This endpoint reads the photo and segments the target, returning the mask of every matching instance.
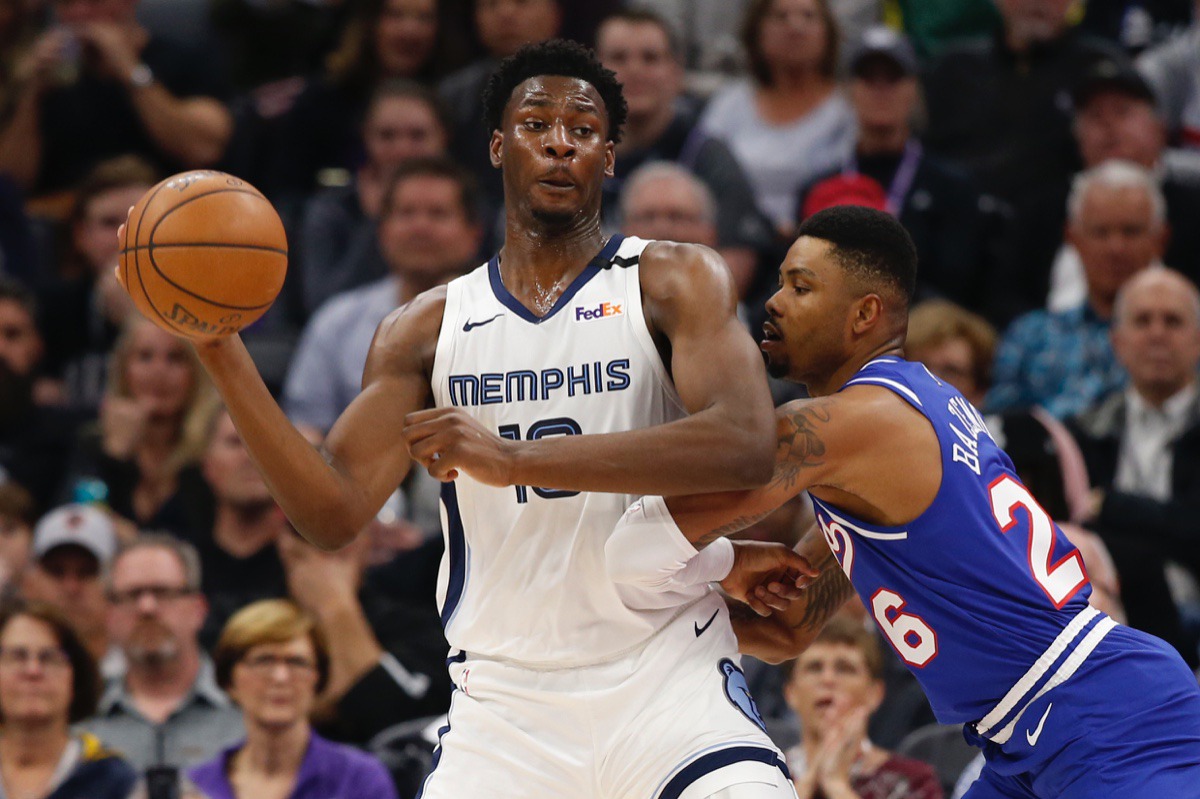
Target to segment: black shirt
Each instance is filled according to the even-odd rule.
[[[49,90],[42,98],[39,133],[43,147],[36,193],[54,192],[74,187],[97,162],[122,154],[133,153],[147,158],[165,174],[179,171],[184,167],[156,146],[141,121],[126,87],[116,81],[99,75],[85,66],[78,80],[70,85]],[[227,94],[221,66],[210,53],[184,42],[169,42],[151,35],[139,59],[150,68],[158,82],[176,98],[205,96],[224,100]]]

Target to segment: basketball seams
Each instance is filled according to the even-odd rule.
[[[218,302],[202,296],[175,282],[160,269],[154,255],[154,250],[160,247],[186,246],[180,243],[172,242],[168,245],[155,245],[154,238],[159,227],[173,214],[181,208],[203,198],[217,194],[230,193],[246,194],[258,198],[269,205],[268,201],[257,191],[248,191],[243,188],[220,188],[191,196],[177,203],[158,218],[149,232],[147,245],[137,245],[146,248],[151,265],[155,272],[168,284],[187,295],[207,303],[216,308],[238,311],[253,311],[269,307],[274,301],[263,304],[248,306],[242,306]],[[268,250],[282,254],[286,257],[287,253],[276,248],[268,248],[258,245],[229,244],[225,247],[258,250]]]
[[[288,256],[288,251],[284,249],[262,245],[256,245],[214,242],[171,242],[173,243],[161,244],[153,243],[145,245],[138,245],[126,249],[131,250],[154,250],[178,248],[215,248],[238,249],[271,252],[284,256]]]
[[[270,201],[251,185],[206,187],[205,183],[213,179],[237,179],[222,172],[208,172],[202,179],[183,186],[182,198],[163,191],[181,176],[175,176],[161,182],[134,209],[137,214],[136,224],[127,224],[121,252],[121,261],[126,285],[134,297],[140,292],[142,299],[137,301],[138,306],[168,330],[192,338],[208,338],[199,332],[219,323],[206,321],[206,317],[231,312],[244,318],[233,330],[239,329],[259,318],[275,301],[276,296],[264,303],[247,306],[215,301],[181,285],[166,274],[155,256],[154,249],[173,251],[203,248],[242,250],[268,254],[255,257],[248,252],[244,257],[250,260],[247,276],[258,271],[254,267],[262,266],[264,275],[272,275],[273,256],[282,256],[285,270],[287,260],[286,233],[276,215],[274,220],[279,233],[269,239],[282,239],[285,247],[227,242],[171,242],[160,244],[154,242],[161,226],[176,210],[210,195],[223,194],[249,195],[265,203],[265,208],[274,211]],[[151,292],[142,270],[141,257],[143,249],[149,257],[149,264],[153,270],[150,283],[155,277],[163,282]],[[192,304],[188,299],[169,297],[171,291],[191,298],[200,304],[190,309],[180,305],[179,300]],[[153,207],[161,195],[171,204],[159,214],[154,214]],[[174,303],[176,310],[168,317],[156,303],[160,300],[167,304]],[[137,271],[138,289],[133,289],[130,272]],[[252,203],[250,208],[241,210],[256,217],[259,213]],[[182,321],[174,318],[180,308],[188,318]],[[143,228],[147,233],[146,240],[141,239]],[[236,207],[240,200],[232,200]]]

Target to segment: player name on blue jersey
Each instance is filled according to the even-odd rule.
[[[454,406],[473,406],[530,401],[546,401],[554,397],[624,391],[631,386],[630,359],[623,358],[605,362],[597,361],[560,368],[532,370],[526,369],[503,372],[488,372],[477,374],[451,374],[448,379],[449,398]]]

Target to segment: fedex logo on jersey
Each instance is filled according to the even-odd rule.
[[[624,306],[617,304],[605,302],[593,307],[575,307],[575,321],[585,321],[609,317],[622,315]]]

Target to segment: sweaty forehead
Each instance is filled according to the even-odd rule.
[[[605,105],[597,90],[588,82],[579,78],[550,75],[530,77],[515,88],[510,100],[510,108],[515,109],[526,107],[564,106],[580,111],[594,113],[606,116]]]

